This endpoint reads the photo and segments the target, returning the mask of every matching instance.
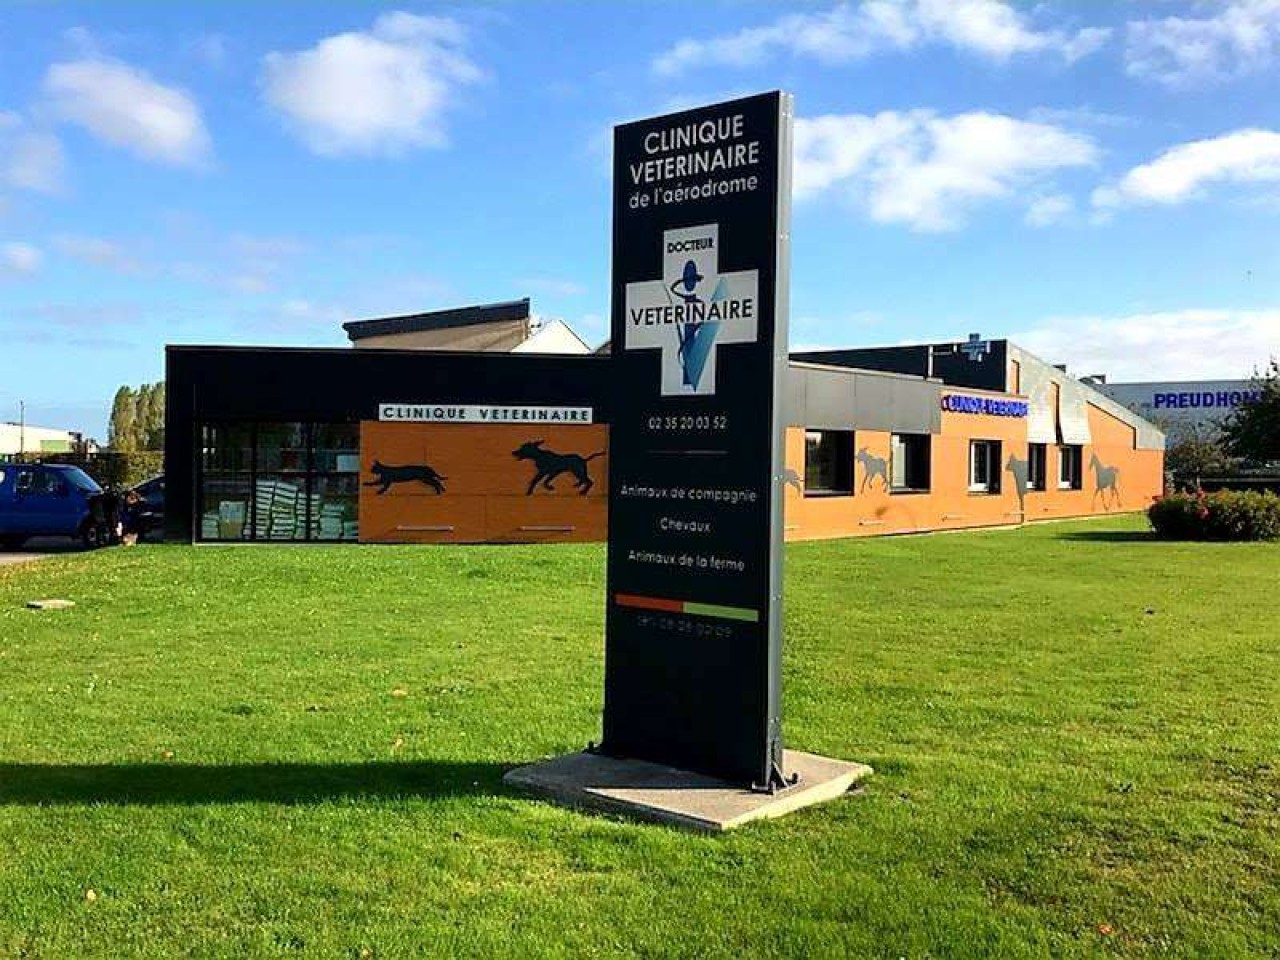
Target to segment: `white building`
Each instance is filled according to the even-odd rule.
[[[1094,380],[1091,386],[1165,431],[1170,444],[1189,437],[1209,438],[1217,434],[1223,421],[1237,408],[1256,399],[1260,393],[1257,384],[1247,380],[1111,383]]]
[[[0,455],[12,455],[22,453],[55,453],[72,451],[74,444],[80,439],[79,434],[69,431],[5,422],[0,424]]]
[[[352,345],[358,349],[378,348],[408,350],[490,352],[508,352],[580,355],[590,353],[590,348],[564,321],[557,319],[543,320],[532,314],[529,299],[486,304],[415,314],[347,322],[342,325]]]

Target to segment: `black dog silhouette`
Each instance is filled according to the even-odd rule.
[[[363,486],[378,486],[377,495],[384,495],[393,484],[417,481],[433,489],[438,495],[444,492],[443,480],[448,479],[441,476],[430,465],[385,465],[375,459],[371,469],[375,479],[364,483]]]
[[[523,444],[512,453],[516,459],[533,461],[536,468],[535,474],[526,491],[526,495],[532,495],[540,482],[547,491],[554,491],[553,482],[562,473],[569,472],[574,476],[577,489],[584,495],[591,489],[594,483],[588,472],[587,463],[591,460],[606,455],[604,450],[585,457],[577,454],[564,454],[542,449],[543,440],[534,440]]]

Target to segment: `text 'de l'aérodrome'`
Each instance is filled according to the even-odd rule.
[[[761,165],[761,140],[747,139],[745,119],[741,113],[735,115],[676,125],[648,132],[641,142],[645,157],[628,164],[631,186],[636,189],[627,202],[632,209],[675,204],[756,191],[760,185],[759,176],[749,169]]]

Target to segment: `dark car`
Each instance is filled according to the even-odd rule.
[[[43,464],[0,464],[0,548],[17,549],[33,537],[62,536],[80,539],[88,549],[114,541],[118,528],[117,497],[104,493],[99,485],[82,470],[76,466]]]
[[[164,525],[165,499],[165,479],[162,474],[151,478],[132,488],[130,492],[138,495],[141,501],[132,507],[136,531],[143,536],[158,530],[162,530]]]

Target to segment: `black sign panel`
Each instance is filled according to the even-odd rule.
[[[786,364],[791,131],[791,97],[775,92],[615,128],[614,174],[609,535],[604,752],[695,770],[748,785],[771,786],[781,777],[780,681],[783,421],[779,407]]]

